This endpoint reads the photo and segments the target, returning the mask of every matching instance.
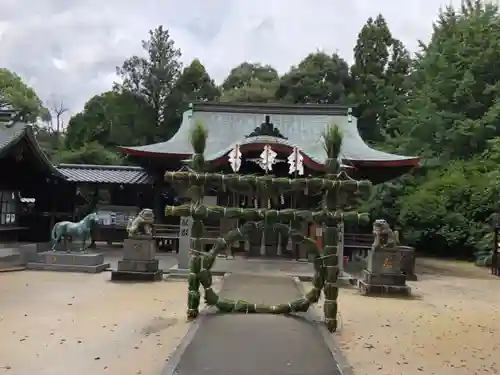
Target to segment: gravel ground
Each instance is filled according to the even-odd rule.
[[[331,336],[337,342],[356,375],[415,375],[420,374],[455,375],[495,374],[500,372],[500,279],[489,276],[487,270],[482,270],[467,264],[454,264],[441,261],[424,260],[420,262],[419,269],[420,281],[409,283],[415,298],[408,300],[393,298],[363,297],[354,289],[341,289],[339,297],[339,306],[341,325],[339,332]]]
[[[155,375],[160,373],[169,357],[191,325],[185,319],[187,285],[182,281],[173,281],[150,283],[111,283],[109,272],[93,275],[29,271],[18,272],[0,273],[0,373],[20,375],[32,374],[43,375],[101,375],[132,375],[136,374]]]

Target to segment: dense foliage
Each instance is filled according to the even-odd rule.
[[[424,251],[453,256],[471,256],[490,247],[491,217],[498,209],[500,174],[496,167],[500,159],[500,21],[498,6],[482,1],[467,0],[457,9],[449,7],[441,11],[433,27],[432,38],[412,57],[394,34],[381,14],[369,19],[359,32],[351,66],[340,56],[322,51],[313,52],[281,75],[271,66],[264,63],[243,62],[231,70],[221,85],[217,86],[200,61],[196,59],[184,68],[180,62],[181,54],[167,30],[161,26],[151,31],[148,40],[142,42],[145,57],[131,56],[118,69],[119,80],[111,90],[90,98],[82,111],[71,118],[65,135],[57,142],[54,158],[61,161],[116,164],[122,162],[116,151],[117,145],[136,145],[168,139],[178,128],[186,103],[193,101],[317,103],[356,103],[360,133],[367,142],[384,151],[425,157],[422,168],[398,179],[376,187],[374,196],[364,204],[374,217],[382,217],[402,227],[406,241],[414,244]],[[19,77],[5,70],[0,70],[0,100],[26,110],[30,119],[47,117],[47,112],[32,89],[24,85]]]

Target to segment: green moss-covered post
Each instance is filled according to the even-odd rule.
[[[338,226],[338,221],[328,220],[323,225],[323,263],[326,271],[323,289],[324,295],[324,317],[326,326],[330,332],[334,332],[337,328],[337,315],[338,307],[337,303],[338,293],[338,287],[337,283],[338,279],[339,271],[338,246],[339,239]],[[324,147],[327,155],[327,159],[325,164],[326,178],[330,180],[336,180],[339,178],[340,166],[338,159],[342,142],[342,135],[337,126],[329,126],[324,133]],[[324,191],[323,208],[327,211],[334,211],[337,209],[338,195],[341,186],[339,181],[337,189]]]
[[[196,178],[196,176],[201,176],[205,169],[204,153],[208,134],[206,129],[201,122],[196,122],[191,133],[191,144],[194,151],[191,162],[191,166],[195,173],[195,177],[191,182],[188,192],[191,199],[191,214],[193,221],[191,232],[190,261],[189,267],[190,273],[188,277],[188,308],[187,315],[188,319],[193,319],[197,317],[199,313],[200,295],[199,288],[201,284],[197,275],[201,270],[203,246],[204,224],[203,217],[198,214],[203,205],[204,189],[204,181],[200,178]]]

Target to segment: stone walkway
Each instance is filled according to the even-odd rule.
[[[253,375],[257,374],[276,375],[333,375],[340,374],[335,361],[317,327],[312,323],[299,317],[258,314],[229,314],[223,315],[213,314],[204,317],[192,340],[182,355],[174,373],[180,375]],[[292,278],[238,275],[234,274],[226,277],[221,292],[222,296],[233,299],[242,299],[257,303],[273,304],[290,301],[301,296]]]

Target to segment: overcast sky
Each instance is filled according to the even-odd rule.
[[[72,112],[79,111],[87,99],[110,88],[114,78],[115,67],[127,57],[141,52],[140,41],[147,38],[148,30],[161,24],[170,29],[173,38],[183,54],[183,62],[198,57],[219,83],[232,67],[243,61],[270,63],[282,73],[309,53],[317,49],[329,52],[337,52],[350,62],[357,34],[367,18],[382,13],[388,21],[394,36],[402,40],[410,50],[415,51],[417,39],[428,39],[439,8],[451,1],[429,0],[223,0],[21,0],[0,0],[0,67],[6,67],[20,74],[37,92],[45,102],[62,98]]]

